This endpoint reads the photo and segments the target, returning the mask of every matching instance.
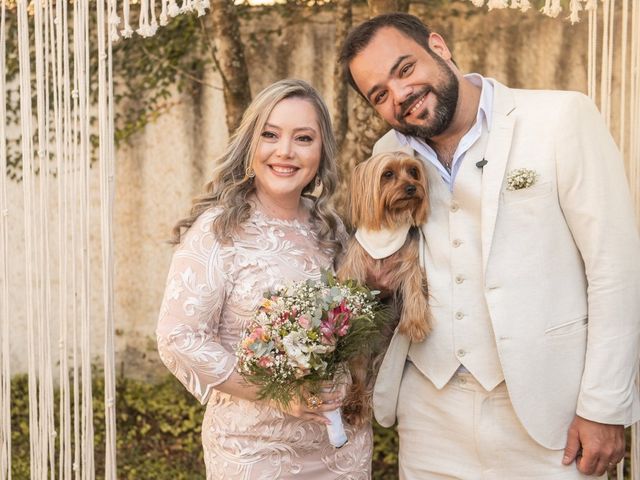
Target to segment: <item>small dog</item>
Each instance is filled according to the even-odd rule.
[[[421,161],[402,152],[390,152],[376,155],[356,166],[351,180],[350,215],[351,227],[357,230],[350,240],[337,272],[337,276],[340,281],[351,279],[374,288],[382,288],[391,292],[395,314],[399,317],[398,326],[399,332],[406,335],[414,342],[422,341],[431,330],[426,275],[420,263],[420,225],[426,222],[429,206],[426,172]],[[359,424],[370,415],[370,402],[377,365],[383,358],[379,354],[376,359],[362,358],[351,365],[353,384],[344,405],[347,419],[350,423]],[[385,334],[389,340],[393,329]]]
[[[392,152],[376,155],[356,166],[351,179],[350,217],[352,228],[359,230],[350,240],[337,274],[339,280],[351,279],[375,287],[381,279],[386,289],[392,292],[399,313],[399,331],[415,342],[423,341],[431,328],[428,306],[426,276],[419,261],[420,225],[426,221],[428,210],[428,194],[425,169],[421,161],[402,152]],[[370,250],[377,249],[376,260],[363,246],[363,242]],[[397,251],[386,256],[392,243],[396,245]]]

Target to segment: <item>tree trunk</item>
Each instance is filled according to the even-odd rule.
[[[349,191],[348,186],[353,168],[371,155],[373,144],[390,128],[387,124],[363,98],[355,92],[351,92],[349,99],[352,111],[346,135],[336,137],[343,140],[340,145],[339,166],[340,183],[335,196],[335,205],[343,216],[347,213],[346,208]],[[408,10],[408,0],[369,0],[368,4],[370,17],[385,13]],[[334,75],[336,99],[336,112],[347,103],[338,98],[339,85],[344,88],[346,84],[343,78]],[[341,11],[340,0],[336,7],[337,38],[340,31]],[[337,112],[336,115],[336,124],[337,124],[339,118],[343,121]],[[340,126],[336,125],[335,129],[338,133]]]
[[[356,164],[363,160],[370,155],[374,144],[389,128],[388,124],[380,118],[371,105],[363,99],[360,95],[356,95],[354,108],[354,112],[356,119],[354,131],[356,141],[359,147],[357,150]],[[368,0],[369,14],[370,18],[384,13],[401,12],[405,12],[408,10],[409,0]]]
[[[369,12],[369,16],[373,17],[381,14],[395,12],[406,12],[408,9],[408,0],[368,0]]]
[[[340,148],[342,147],[348,130],[348,101],[349,85],[345,82],[342,69],[337,60],[334,64],[334,73],[333,77],[334,91],[334,129],[337,143]],[[337,56],[338,55],[345,38],[352,25],[352,13],[351,0],[336,0],[335,20],[336,28],[334,45]]]
[[[212,34],[213,40],[213,49],[212,53],[215,65],[221,76],[223,84],[226,113],[226,121],[229,132],[233,132],[239,125],[243,114],[251,99],[248,70],[244,53],[244,46],[240,34],[240,26],[233,0],[212,0],[209,17],[213,30]]]

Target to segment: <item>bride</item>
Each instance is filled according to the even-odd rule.
[[[356,428],[347,426],[348,443],[339,450],[330,445],[326,433],[327,420],[321,413],[340,407],[345,388],[293,403],[285,411],[257,398],[257,389],[244,381],[236,371],[235,347],[265,292],[293,281],[319,278],[321,270],[333,268],[334,259],[341,249],[342,224],[328,202],[336,184],[335,143],[328,111],[318,93],[304,81],[284,80],[269,86],[256,97],[245,113],[240,126],[219,159],[205,193],[195,199],[189,216],[178,222],[174,230],[177,247],[172,260],[157,328],[158,348],[162,360],[168,368],[200,402],[207,405],[202,431],[207,480],[320,479],[369,480],[372,449],[372,435],[370,424]],[[309,195],[315,190],[322,190],[317,197]]]

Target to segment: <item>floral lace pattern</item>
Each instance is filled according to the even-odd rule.
[[[158,347],[161,359],[169,369],[200,402],[207,405],[202,432],[207,480],[220,479],[264,480],[285,478],[369,480],[373,436],[369,427],[358,430],[348,429],[349,442],[339,450],[329,444],[324,426],[296,418],[262,404],[240,399],[215,390],[215,386],[225,381],[236,367],[235,347],[265,291],[277,289],[292,281],[318,278],[322,269],[331,269],[332,255],[319,247],[315,233],[305,223],[271,218],[256,210],[228,245],[218,242],[211,230],[211,224],[219,211],[212,209],[202,214],[185,235],[173,256],[157,328]]]

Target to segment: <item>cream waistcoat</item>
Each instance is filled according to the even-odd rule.
[[[469,370],[485,389],[491,390],[504,379],[497,352],[494,334],[484,295],[480,226],[482,170],[474,165],[483,158],[487,140],[486,132],[466,154],[457,176],[453,193],[441,178],[437,169],[427,162],[431,206],[430,221],[423,226],[425,239],[424,266],[428,276],[431,312],[434,322],[433,333],[422,343],[413,343],[409,351],[409,358],[423,374],[429,378],[437,388],[442,388],[461,364]]]

